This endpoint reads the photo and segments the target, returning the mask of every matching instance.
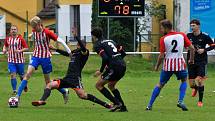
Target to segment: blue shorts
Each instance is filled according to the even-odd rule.
[[[29,65],[32,65],[37,71],[38,66],[41,65],[42,66],[43,74],[50,74],[48,73],[52,72],[52,68],[51,59],[49,58],[44,58],[32,57],[30,62]]]
[[[21,76],[25,75],[24,74],[24,63],[10,63],[9,61],[8,65],[8,69],[9,73],[17,73]]]
[[[188,74],[187,70],[177,71],[166,71],[162,70],[160,76],[160,83],[161,85],[165,85],[169,80],[172,75],[175,74],[178,80],[187,78]]]

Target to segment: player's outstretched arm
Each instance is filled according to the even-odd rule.
[[[71,51],[69,47],[68,47],[64,41],[64,40],[59,37],[58,36],[57,41],[62,44],[65,49],[68,53],[71,53]]]
[[[76,36],[75,35],[75,40],[77,40],[79,45],[80,45],[80,47],[82,51],[82,52],[86,52],[88,50],[86,48],[80,39]]]
[[[69,53],[65,51],[58,49],[54,48],[56,47],[50,46],[49,45],[49,49],[57,52],[62,55],[67,56],[69,56]]]
[[[51,39],[53,39],[53,40],[58,42],[62,44],[65,49],[68,53],[71,53],[71,51],[69,47],[67,45],[62,38],[58,37],[57,35],[52,32],[48,30],[46,30],[46,32]]]
[[[74,37],[75,40],[77,40],[80,47],[82,51],[83,52],[85,52],[83,53],[87,52],[87,50],[85,46],[77,35],[77,29],[73,27],[72,29],[72,33]]]
[[[57,49],[56,48],[56,52],[60,53],[60,54],[68,57],[70,54],[67,52],[63,50]]]

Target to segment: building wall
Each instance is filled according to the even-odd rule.
[[[173,22],[173,0],[156,0],[161,4],[166,5],[166,18]],[[152,22],[152,33],[154,34],[158,34],[160,33],[160,29],[159,20],[157,18],[153,17]],[[159,49],[159,41],[160,37],[159,36],[156,36],[152,37],[153,48],[158,51]]]
[[[43,0],[19,0],[19,2],[12,0],[1,0],[0,3],[0,14],[2,14],[6,15],[6,22],[17,25],[19,29],[19,33],[23,35],[26,30],[26,11],[28,11],[28,21],[34,16],[41,10],[42,10],[43,6]],[[30,33],[31,29],[30,24],[28,27]],[[10,12],[14,14],[15,15],[10,14],[9,11]],[[5,9],[6,9],[6,11],[2,10]],[[20,18],[16,17],[19,16]],[[9,12],[7,12],[8,10]],[[26,4],[23,4],[24,3]]]
[[[174,11],[175,16],[174,14],[175,29],[178,31],[184,32],[186,33],[190,32],[189,31],[190,26],[189,28],[190,16],[190,0],[175,0],[175,4],[174,2],[175,6]]]
[[[67,4],[74,5],[87,4],[92,4],[92,0],[58,0],[59,4],[64,5],[69,5]]]
[[[80,2],[74,1],[59,1],[60,5],[60,7],[58,10],[58,32],[59,36],[60,36],[65,39],[67,37],[71,37],[71,29],[72,27],[76,27],[80,29],[80,33],[81,39],[83,39],[85,35],[87,42],[91,41],[91,33],[90,35],[91,29],[91,20],[92,8],[92,4],[88,2],[88,3],[85,1],[78,1]],[[80,16],[80,18],[75,15],[75,12],[77,15],[77,9],[74,8],[78,8],[74,6],[77,5],[79,5],[79,11],[78,16]]]

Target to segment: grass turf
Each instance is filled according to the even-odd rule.
[[[187,88],[187,94],[185,98],[185,102],[189,110],[188,112],[184,112],[180,109],[176,107],[180,82],[176,80],[175,76],[173,76],[167,85],[161,92],[154,105],[152,111],[145,111],[145,109],[149,100],[153,89],[159,79],[159,72],[152,71],[153,67],[152,62],[147,61],[138,56],[132,56],[126,57],[127,67],[127,71],[125,77],[119,82],[118,87],[129,111],[124,113],[117,112],[113,113],[102,107],[91,102],[79,99],[74,92],[70,89],[70,98],[68,104],[64,105],[62,95],[57,90],[53,91],[45,106],[37,107],[33,107],[30,101],[37,100],[41,97],[45,83],[42,75],[41,68],[32,75],[29,84],[29,92],[22,94],[20,108],[9,108],[7,104],[9,97],[11,97],[12,90],[10,85],[9,76],[7,70],[6,56],[1,56],[0,59],[1,60],[0,64],[1,68],[0,73],[0,121],[193,121],[200,121],[205,120],[210,121],[214,121],[215,116],[213,115],[215,106],[214,99],[215,95],[214,91],[215,84],[214,79],[215,75],[214,70],[214,66],[210,65],[208,69],[208,75],[209,77],[205,85],[204,106],[201,108],[197,107],[197,98],[191,98],[191,88]],[[82,76],[82,80],[86,91],[94,95],[103,100],[109,101],[101,95],[95,88],[95,84],[98,78],[94,78],[93,74],[100,66],[101,61],[99,57],[92,55],[84,68]],[[58,55],[54,55],[52,59],[53,65],[53,72],[51,75],[52,79],[65,76],[69,60],[68,58]]]

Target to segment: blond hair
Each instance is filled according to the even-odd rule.
[[[34,16],[30,21],[31,26],[34,27],[39,24],[41,24],[41,20],[38,16]]]

